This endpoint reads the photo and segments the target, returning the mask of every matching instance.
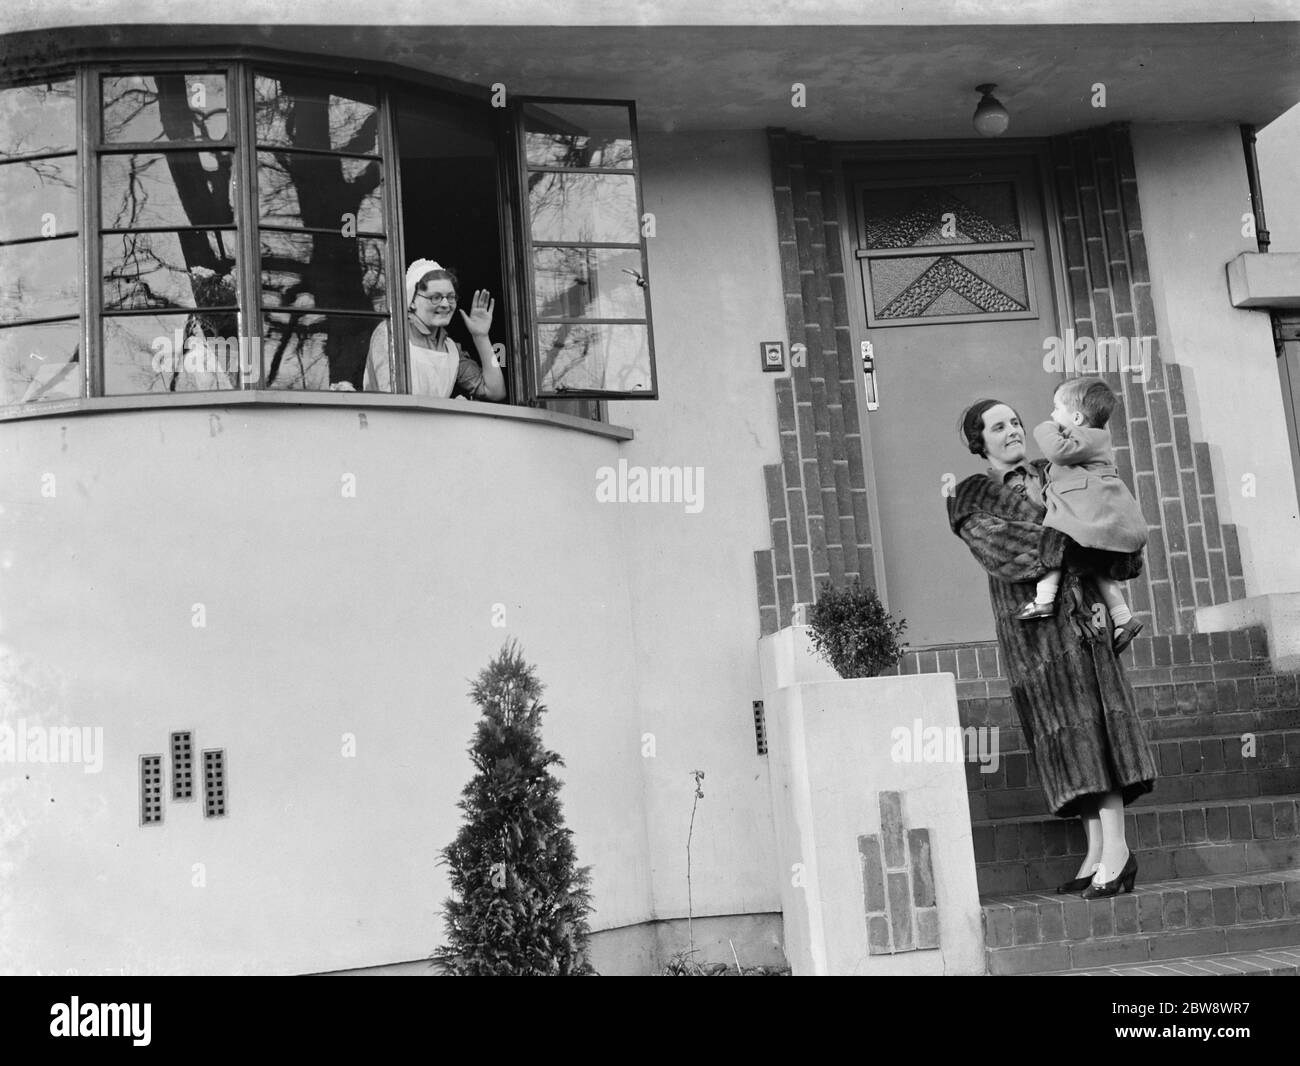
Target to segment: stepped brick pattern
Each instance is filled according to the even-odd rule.
[[[1081,822],[1049,814],[1010,698],[978,692],[958,698],[963,726],[997,727],[1000,759],[996,773],[981,773],[978,763],[967,763],[967,785],[990,974],[1243,974],[1296,975],[1300,956],[1300,675],[1272,672],[1263,628],[1235,632],[1155,637],[1146,643],[1153,664],[1130,671],[1138,706],[1161,768],[1155,789],[1125,810],[1126,835],[1139,867],[1135,892],[1100,901],[1055,894],[1055,886],[1076,876],[1087,847]],[[1000,691],[991,670],[979,683]]]
[[[1126,340],[1132,356],[1147,341],[1147,378],[1106,365],[1096,368],[1124,402],[1111,423],[1118,468],[1135,494],[1147,520],[1149,535],[1144,574],[1127,585],[1131,604],[1150,634],[1192,634],[1196,608],[1245,597],[1245,585],[1236,526],[1220,522],[1208,445],[1192,440],[1181,368],[1161,357],[1131,144],[1127,126],[1118,124],[1055,138],[1051,143],[1051,160],[1067,276],[1064,280],[1070,306],[1059,326],[1080,338]],[[768,130],[789,341],[806,348],[806,364],[774,380],[782,461],[764,468],[772,547],[754,552],[761,630],[765,635],[789,623],[795,604],[814,602],[818,585],[827,578],[838,587],[856,578],[874,584],[873,554],[861,444],[864,429],[855,387],[857,369],[846,286],[858,281],[844,266],[840,241],[841,219],[828,143],[783,130]]]
[[[934,886],[928,829],[906,829],[903,816],[901,792],[880,792],[879,797],[881,833],[858,836],[858,845],[863,881],[863,891],[870,954],[892,954],[915,950],[932,949],[940,947],[939,919]]]
[[[800,367],[792,357],[790,375],[774,378],[782,462],[764,467],[772,547],[754,553],[762,635],[789,624],[796,603],[815,603],[817,586],[829,579],[837,588],[858,578],[874,586],[872,550],[846,280],[840,241],[840,218],[827,143],[773,129],[769,137],[789,344],[804,344],[806,359]]]
[[[1127,585],[1136,615],[1156,633],[1191,633],[1195,628],[1194,608],[1244,598],[1245,588],[1236,527],[1219,521],[1208,446],[1192,441],[1180,367],[1161,358],[1130,136],[1126,125],[1116,124],[1053,139],[1051,149],[1071,308],[1063,322],[1080,338],[1150,338],[1150,368],[1144,383],[1137,375],[1100,367],[1101,375],[1122,399],[1122,417],[1114,417],[1110,426],[1121,476],[1134,491],[1149,527],[1145,574]]]

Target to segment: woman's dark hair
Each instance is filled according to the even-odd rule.
[[[454,291],[459,297],[459,280],[455,268],[441,267],[440,268],[428,271],[420,278],[416,285],[416,292],[423,293],[430,281],[446,278],[451,282]]]
[[[984,415],[987,410],[1005,402],[1000,400],[986,398],[975,401],[963,411],[959,421],[959,434],[972,455],[987,457],[984,441]],[[1018,418],[1018,413],[1012,408]]]

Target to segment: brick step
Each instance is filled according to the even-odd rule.
[[[1054,970],[1048,974],[1039,974],[1045,978],[1245,978],[1300,978],[1300,949],[1276,948],[1261,952],[1230,952],[1221,956],[1189,956],[1185,958],[1171,958],[1161,962],[1131,962],[1124,966],[1110,966],[1095,970]],[[1152,1022],[1149,1013],[1146,1021],[1137,1024],[1155,1024],[1162,1027],[1162,1022]]]
[[[1300,865],[1300,799],[1290,795],[1235,800],[1212,806],[1154,805],[1147,809],[1126,811],[1125,834],[1145,875],[1153,879],[1280,870]],[[1087,847],[1081,821],[1038,816],[972,824],[978,884],[981,895],[1054,890],[1059,883],[1074,878]]]
[[[1125,657],[1125,667],[1131,672],[1166,671],[1152,676],[1171,682],[1175,679],[1167,672],[1187,667],[1220,666],[1235,663],[1269,663],[1267,635],[1262,625],[1241,630],[1194,634],[1150,635],[1150,624],[1146,632],[1133,641]],[[1005,691],[988,691],[989,687],[1000,689],[1006,682],[1000,650],[995,640],[954,645],[938,645],[910,649],[889,673],[906,674],[950,672],[971,694],[1006,695]],[[980,683],[984,683],[985,691],[980,693]]]
[[[1300,727],[1292,728],[1251,730],[1253,754],[1245,754],[1244,734],[1191,736],[1165,740],[1151,740],[1160,777],[1164,779],[1181,776],[1201,776],[1218,773],[1255,772],[1300,767]],[[1031,753],[1026,748],[1012,749],[1003,744],[1003,734],[998,732],[998,766],[989,772],[977,761],[965,758],[968,791],[1038,786],[1039,782],[1037,768]]]
[[[1141,809],[1162,805],[1195,804],[1207,805],[1238,798],[1258,799],[1267,796],[1300,793],[1300,766],[1276,769],[1159,778],[1153,791],[1138,798],[1130,807]],[[1028,816],[1050,816],[1041,788],[1032,787],[968,791],[968,801],[972,821],[1002,820]]]
[[[1300,949],[1272,949],[1261,951],[1192,956],[1155,962],[1129,964],[1100,968],[1053,971],[1040,976],[1178,976],[1228,976],[1255,975],[1300,976]],[[1145,1021],[1137,1020],[1135,1024],[1163,1026],[1163,1022],[1153,1022],[1149,1014]]]
[[[1239,768],[1212,772],[1182,768],[1182,772],[1161,772],[1152,791],[1134,800],[1133,807],[1143,808],[1194,803],[1203,805],[1219,801],[1300,793],[1300,758],[1278,764],[1275,751],[1267,761],[1261,746],[1257,755]],[[968,773],[968,801],[972,823],[1050,814],[1031,758],[1025,752],[1003,757],[997,772],[992,774]],[[1158,769],[1165,763],[1157,753]]]
[[[991,897],[981,902],[989,973],[996,975],[1091,969],[1188,957],[1300,946],[1300,868],[1280,871],[1144,882],[1139,860],[1138,882],[1133,893],[1100,900],[1041,893],[1022,893]]]
[[[1300,687],[1294,674],[1263,677],[1247,682],[1163,685],[1134,689],[1135,703],[1140,717],[1149,724],[1196,720],[1212,726],[1201,731],[1208,733],[1227,733],[1252,720],[1241,716],[1256,712],[1273,712],[1255,721],[1258,726],[1268,720],[1276,720],[1278,727],[1296,723],[1300,706]],[[995,726],[1004,731],[1020,728],[1020,722],[1010,696],[991,698],[958,698],[959,720],[963,726]]]

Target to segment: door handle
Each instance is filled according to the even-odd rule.
[[[866,387],[866,402],[868,411],[874,411],[879,409],[879,397],[876,376],[873,343],[869,341],[862,341],[860,348]]]

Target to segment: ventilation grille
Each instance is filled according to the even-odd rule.
[[[141,784],[141,822],[143,826],[161,824],[163,819],[162,794],[162,755],[141,755],[140,762]]]
[[[204,784],[205,788],[204,801],[204,817],[215,817],[224,816],[227,812],[227,798],[224,749],[203,750]]]
[[[171,734],[171,756],[172,760],[173,800],[193,800],[193,764],[192,733],[188,732],[176,732]]]
[[[767,755],[768,747],[765,723],[764,701],[756,699],[753,703],[753,712],[757,754]]]

